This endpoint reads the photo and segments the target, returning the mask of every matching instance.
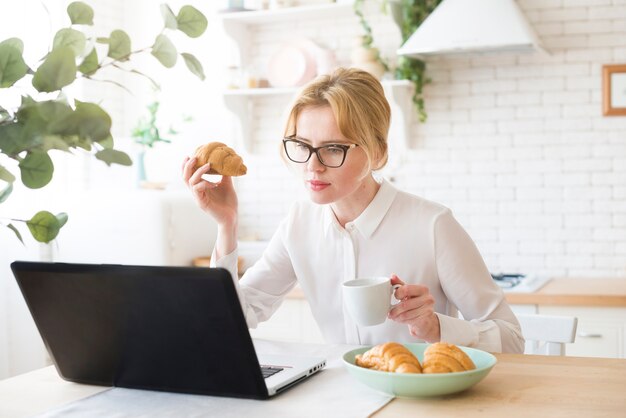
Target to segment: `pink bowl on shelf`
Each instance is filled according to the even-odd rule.
[[[331,71],[336,65],[335,55],[332,51],[319,47],[316,43],[306,38],[302,38],[283,44],[271,57],[268,66],[268,80],[272,87],[293,87],[302,86],[319,74],[325,74]]]
[[[296,43],[289,43],[282,46],[271,56],[268,67],[268,80],[271,86],[276,87],[292,87],[301,86],[305,84],[316,76],[317,72],[315,57],[308,51]]]

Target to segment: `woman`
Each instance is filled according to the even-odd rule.
[[[387,138],[390,122],[390,108],[380,83],[368,73],[354,69],[338,69],[332,74],[319,77],[303,88],[293,104],[286,126],[283,148],[287,163],[300,175],[311,200],[295,203],[275,233],[261,259],[245,272],[237,287],[248,325],[252,328],[272,315],[292,288],[299,283],[327,343],[376,344],[388,341],[413,342],[447,342],[494,352],[522,352],[524,343],[517,320],[491,276],[474,243],[446,207],[399,190],[386,181],[377,182],[372,173],[387,163]],[[200,178],[210,169],[208,163],[194,171],[195,158],[186,158],[182,174],[200,207],[217,221],[218,235],[212,258],[215,266],[227,268],[237,278],[237,197],[230,177],[225,176],[219,183],[211,183]],[[341,287],[343,282],[355,277],[390,276],[391,283],[401,285],[394,293],[401,302],[390,311],[388,320],[378,326],[358,327],[344,310]],[[464,319],[457,318],[459,310]]]

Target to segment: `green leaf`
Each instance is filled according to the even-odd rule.
[[[27,74],[28,68],[23,59],[21,50],[9,42],[5,41],[0,44],[0,88],[10,87],[11,86]]]
[[[100,145],[106,149],[113,149],[114,147],[114,141],[112,136],[109,136],[109,137],[105,139],[98,142]]]
[[[42,145],[41,147],[42,151],[47,151],[53,149],[55,149],[64,151],[69,152],[71,144],[75,142],[73,138],[56,135],[45,135],[42,140]]]
[[[50,126],[47,132],[50,134],[63,136],[67,141],[71,139],[66,137],[76,137],[71,142],[70,146],[79,146],[87,150],[91,149],[90,143],[93,141],[97,142],[107,139],[110,135],[111,119],[107,112],[99,106],[95,104],[76,100],[76,109],[57,118],[50,122]]]
[[[54,132],[47,128],[48,124],[53,124],[69,116],[73,110],[67,103],[59,100],[47,100],[49,101],[36,102],[24,101],[17,113],[17,117],[21,124],[26,125],[33,119],[38,119],[47,127],[41,132]]]
[[[178,27],[176,17],[171,9],[167,4],[164,3],[160,5],[160,7],[161,13],[164,21],[165,27],[169,29],[176,30]]]
[[[93,25],[93,21],[94,13],[92,8],[88,5],[80,1],[76,1],[69,4],[67,8],[67,12],[70,18],[72,24]]]
[[[5,154],[11,157],[15,156],[22,151],[23,145],[21,139],[20,140],[23,127],[16,123],[5,125],[0,125],[0,150]]]
[[[0,164],[0,180],[2,180],[8,183],[12,183],[15,181],[15,177],[12,173],[2,166]]]
[[[13,183],[9,183],[3,188],[5,189],[0,190],[0,203],[1,203],[7,200],[8,196],[12,193],[13,189]]]
[[[186,5],[181,8],[176,18],[179,29],[191,38],[196,38],[202,35],[206,29],[208,23],[206,17],[198,10],[192,6]]]
[[[56,214],[56,217],[59,222],[59,228],[61,228],[67,223],[68,219],[68,214],[64,212],[63,212]]]
[[[35,102],[31,100],[24,100],[17,113],[17,117],[21,130],[19,134],[20,142],[18,152],[25,150],[35,150],[46,151],[52,148],[67,150],[68,145],[59,143],[49,138],[52,135],[57,134],[58,126],[63,123],[73,113],[73,109],[63,102],[58,100],[52,100],[40,102]]]
[[[99,65],[97,53],[96,48],[93,48],[92,50],[83,61],[78,68],[80,72],[86,75],[91,75],[95,73],[99,69]]]
[[[37,103],[37,101],[30,96],[29,95],[25,95],[20,98],[22,99],[21,102],[20,107],[29,106],[33,105]]]
[[[21,176],[22,182],[27,188],[36,189],[43,187],[49,183],[53,175],[54,167],[51,159],[46,152],[29,152],[25,158],[18,164],[21,171]]]
[[[110,166],[112,164],[117,164],[125,166],[132,166],[132,161],[129,156],[125,153],[117,150],[111,149],[105,149],[96,153],[95,157]]]
[[[10,224],[8,224],[7,227],[8,228],[13,231],[18,239],[24,244],[23,238],[22,238],[21,234],[14,225]]]
[[[76,78],[76,70],[75,57],[72,49],[65,47],[59,47],[51,52],[37,70],[34,75],[32,82],[33,86],[40,92],[51,92],[56,91],[72,83]]]
[[[0,107],[0,124],[11,119],[11,116],[9,112],[1,106]]]
[[[40,242],[48,243],[54,239],[58,234],[61,227],[59,219],[51,213],[47,211],[41,211],[36,214],[28,221],[26,223],[34,239]]]
[[[177,58],[177,51],[175,47],[166,35],[162,35],[158,35],[152,48],[152,55],[156,57],[166,68],[171,68],[176,64]]]
[[[193,55],[189,53],[181,53],[181,55],[184,59],[185,63],[190,71],[195,75],[202,80],[205,80],[205,76],[202,65],[198,59]]]
[[[107,56],[117,60],[127,60],[131,52],[131,42],[130,38],[127,33],[121,30],[115,30],[111,32],[110,37],[108,42],[109,46],[108,54]]]
[[[74,52],[74,56],[80,56],[84,52],[86,44],[86,40],[85,36],[82,32],[69,28],[63,28],[58,31],[55,35],[53,42],[53,50],[62,47],[68,47]]]
[[[104,44],[109,44],[110,42],[110,38],[102,37],[97,37],[96,40],[97,43]]]
[[[104,140],[111,136],[110,131],[112,122],[110,117],[107,112],[102,109],[99,105],[92,103],[76,101],[76,109],[70,119],[76,123],[78,127],[78,133],[81,138],[85,138],[96,142]]]
[[[23,54],[24,48],[24,44],[22,40],[14,37],[15,38],[9,38],[1,42],[0,41],[0,45],[7,45],[12,46],[19,50],[20,54]]]

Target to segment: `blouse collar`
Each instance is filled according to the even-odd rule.
[[[345,228],[349,228],[352,224],[365,238],[370,238],[382,221],[392,204],[398,191],[391,183],[384,179],[382,179],[380,188],[370,203],[360,215],[353,221],[347,223]],[[324,216],[325,229],[328,233],[332,227],[338,230],[344,230],[338,222],[334,214],[330,205],[326,205]]]

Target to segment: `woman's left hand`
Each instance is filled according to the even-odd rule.
[[[394,296],[401,301],[389,312],[388,317],[397,322],[407,324],[411,335],[428,342],[436,342],[440,341],[440,329],[439,318],[434,312],[434,297],[430,294],[429,290],[426,286],[418,285],[406,284],[395,275],[391,275],[391,285],[402,285],[395,290]]]

